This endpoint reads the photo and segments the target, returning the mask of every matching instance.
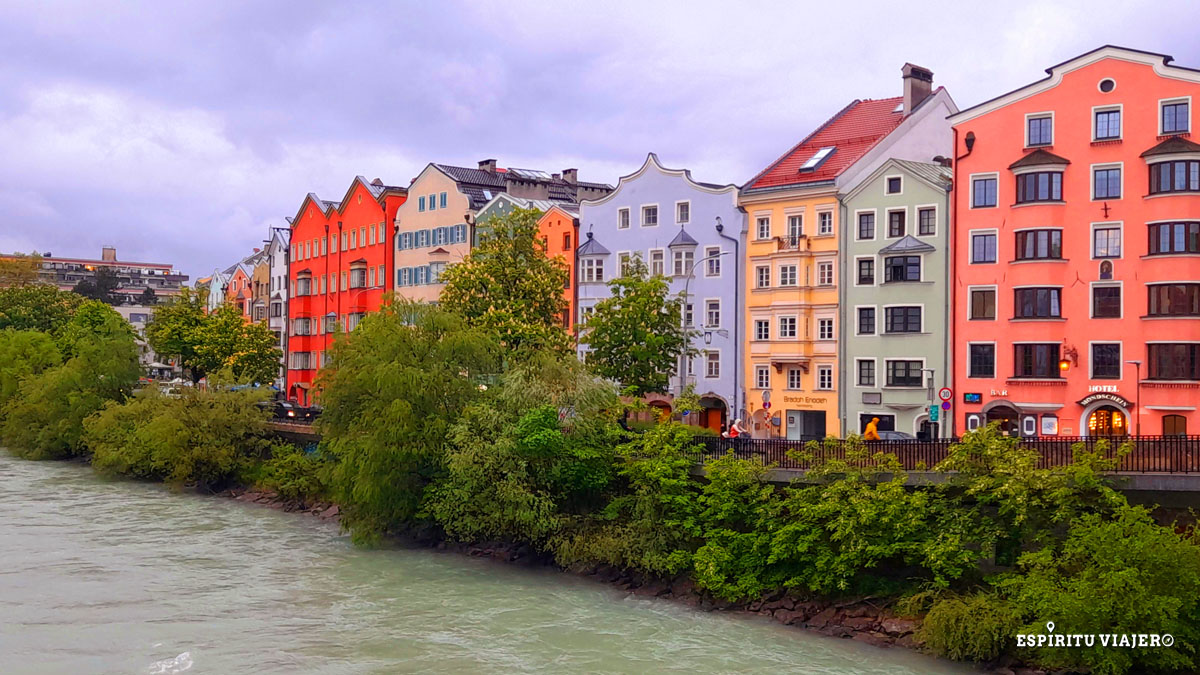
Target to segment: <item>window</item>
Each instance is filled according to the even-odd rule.
[[[793,286],[797,285],[797,265],[781,265],[779,268],[780,286]]]
[[[694,317],[693,304],[689,303],[683,306],[683,323],[685,327],[690,327],[694,326]]]
[[[628,229],[630,226],[630,210],[627,208],[622,208],[618,210],[618,229]]]
[[[984,234],[973,234],[971,238],[972,247],[971,250],[971,263],[995,263],[997,260],[997,247],[998,235],[995,233],[988,233]]]
[[[349,235],[348,232],[341,232],[341,250],[344,251],[348,250],[348,239]]]
[[[1153,316],[1200,316],[1200,283],[1181,283],[1179,284],[1165,284],[1148,286],[1148,315]]]
[[[928,236],[936,234],[936,210],[932,208],[922,208],[918,210],[918,235],[923,236]]]
[[[770,340],[770,322],[768,318],[767,320],[754,320],[754,339],[758,341]]]
[[[658,209],[657,205],[648,205],[641,208],[641,226],[645,227],[652,226],[657,226],[658,222]]]
[[[707,247],[705,250],[706,266],[706,276],[711,277],[717,277],[721,276],[721,260],[720,255],[721,251],[719,247]]]
[[[818,218],[818,224],[817,235],[829,235],[833,233],[832,216],[832,212],[821,212],[817,214]]]
[[[819,262],[817,266],[818,286],[832,286],[834,282],[833,263],[831,262]]]
[[[340,290],[344,292],[347,290],[347,272],[342,270],[340,278]]]
[[[368,245],[373,245],[376,243],[375,239],[376,235],[376,231],[373,226],[368,229]]]
[[[628,252],[620,252],[618,255],[618,262],[619,276],[626,276],[630,273],[631,267],[631,254]]]
[[[1091,347],[1091,379],[1121,379],[1121,343],[1093,343]]]
[[[1163,435],[1178,435],[1182,436],[1187,434],[1187,419],[1183,415],[1175,414],[1163,415],[1162,422],[1162,431]]]
[[[719,327],[721,318],[720,300],[706,300],[706,327]]]
[[[1059,378],[1061,374],[1058,363],[1060,358],[1059,353],[1060,344],[1056,343],[1020,344],[1014,345],[1014,377],[1037,378]]]
[[[581,261],[581,277],[580,281],[584,283],[591,282],[600,282],[604,281],[603,260],[594,258],[586,258]]]
[[[306,336],[311,334],[311,320],[308,318],[298,318],[293,321],[293,335],[302,336]]]
[[[819,390],[833,390],[833,371],[832,366],[817,366],[817,384],[816,388]]]
[[[969,344],[968,377],[985,378],[991,378],[995,376],[995,344]]]
[[[758,217],[756,220],[756,238],[760,240],[769,239],[770,237],[770,217]]]
[[[677,250],[673,251],[673,276],[681,276],[690,275],[694,264],[694,251],[690,249],[685,250]]]
[[[755,387],[761,389],[770,389],[770,367],[761,365],[755,367]]]
[[[859,359],[857,362],[857,385],[863,387],[874,387],[876,383],[875,359]]]
[[[874,259],[859,259],[857,263],[857,277],[859,285],[874,285],[875,281],[874,274]]]
[[[921,256],[892,256],[884,259],[885,282],[919,282],[921,278]]]
[[[1119,258],[1121,255],[1121,227],[1096,227],[1093,231],[1093,258]]]
[[[1062,172],[1056,171],[1043,171],[1022,174],[1017,176],[1017,204],[1036,202],[1062,201]]]
[[[1162,114],[1162,134],[1187,133],[1190,129],[1188,102],[1183,101],[1181,102],[1174,102],[1164,103],[1161,108]]]
[[[770,279],[771,275],[769,266],[764,265],[756,267],[756,288],[766,288],[770,287]]]
[[[779,320],[779,338],[784,339],[793,339],[797,337],[797,317],[781,317]]]
[[[994,177],[989,178],[978,178],[972,180],[972,208],[995,207],[997,203],[998,178]]]
[[[566,232],[562,234],[562,251],[570,251],[572,247],[572,236],[570,232]]]
[[[1175,254],[1200,253],[1200,222],[1180,222],[1176,223],[1157,223],[1149,225],[1149,254]]]
[[[1093,172],[1093,198],[1098,200],[1101,199],[1121,199],[1121,168],[1096,168]]]
[[[690,202],[684,201],[676,204],[676,224],[685,224],[690,222]]]
[[[803,215],[789,215],[787,218],[787,224],[788,244],[792,246],[797,246],[799,238],[803,235]]]
[[[1121,112],[1118,108],[1113,110],[1100,110],[1095,112],[1095,141],[1119,139],[1121,136]]]
[[[1149,194],[1156,194],[1200,191],[1200,161],[1194,160],[1153,163],[1149,168]]]
[[[922,387],[922,362],[917,360],[886,360],[886,386],[893,387]]]
[[[358,247],[357,238],[358,230],[350,230],[350,244],[349,248],[354,249]]]
[[[1200,380],[1200,343],[1153,343],[1147,345],[1149,366],[1149,379],[1162,380]]]
[[[295,294],[297,296],[307,296],[312,294],[312,281],[310,277],[298,277],[296,281]]]
[[[970,291],[970,319],[989,320],[994,320],[996,317],[996,289],[982,289],[976,290],[974,289]]]
[[[836,149],[837,147],[827,146],[821,148],[800,167],[800,171],[813,171],[823,163]]]
[[[376,285],[375,280],[375,269],[376,268],[372,267],[368,269],[368,286],[373,287]]]
[[[920,333],[922,328],[922,308],[918,306],[902,306],[885,308],[885,333]]]
[[[338,250],[338,240],[337,235],[333,235],[329,237],[329,245],[330,253],[336,253]]]
[[[858,216],[858,233],[857,238],[861,240],[869,240],[875,238],[875,213],[860,213]]]
[[[834,339],[834,321],[830,318],[821,318],[817,320],[818,330],[818,339],[823,340],[830,340]]]
[[[905,233],[905,229],[906,211],[888,211],[888,238],[902,237]]]
[[[1043,229],[1045,230],[1029,230],[1016,232],[1016,260],[1053,259],[1061,259],[1061,244],[1062,234],[1061,230]]]
[[[857,309],[857,330],[859,335],[874,335],[876,331],[876,309],[873,307],[861,307]]]
[[[1014,290],[1014,318],[1061,318],[1061,288],[1021,288]]]
[[[893,177],[887,177],[886,194],[899,194],[902,190],[902,179],[898,176]]]
[[[1092,318],[1120,318],[1122,315],[1121,286],[1092,286]]]
[[[437,204],[436,200],[437,196],[436,194],[430,194],[428,197],[428,207],[431,211],[437,209]]]
[[[650,251],[650,274],[653,276],[660,276],[665,274],[665,255],[664,251],[660,249]]]
[[[350,288],[365,288],[367,285],[367,271],[365,267],[351,269],[350,280]]]
[[[400,250],[404,250],[412,248],[412,233],[405,232],[400,234],[397,240],[397,248]]]
[[[320,255],[327,255],[327,244],[328,238],[323,236],[320,240]]]
[[[800,390],[802,387],[802,371],[798,368],[789,368],[787,372],[787,388],[793,390]]]
[[[441,192],[440,195],[440,205],[439,203],[440,208],[447,208],[447,192]]]
[[[418,208],[419,212],[424,212],[426,209],[426,197],[420,195],[418,202]]]
[[[706,371],[706,377],[711,378],[720,378],[720,352],[715,350],[705,351]]]
[[[1027,146],[1034,146],[1051,145],[1053,141],[1052,137],[1053,133],[1053,119],[1049,116],[1041,116],[1027,118],[1028,133],[1027,138]]]

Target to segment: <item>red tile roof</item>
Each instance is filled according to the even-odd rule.
[[[877,100],[856,100],[840,111],[786,154],[748,182],[743,189],[753,190],[827,181],[835,178],[869,151],[874,145],[897,127],[905,116],[896,110],[903,102],[902,96]],[[800,167],[823,147],[837,147],[836,151],[814,170],[801,172]]]

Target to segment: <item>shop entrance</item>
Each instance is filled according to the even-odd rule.
[[[1019,435],[1018,424],[1018,414],[1016,409],[1007,405],[999,405],[987,411],[986,420],[987,425],[998,421],[999,430],[1003,435],[1010,436],[1014,436]]]
[[[1100,436],[1122,436],[1128,433],[1126,416],[1124,412],[1113,406],[1106,405],[1096,409],[1089,415],[1087,423],[1089,435]]]
[[[786,435],[787,439],[816,438],[824,438],[826,431],[825,411],[807,411],[787,410],[786,415]]]

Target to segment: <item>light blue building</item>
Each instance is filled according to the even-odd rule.
[[[695,422],[714,429],[740,415],[745,406],[742,385],[743,314],[745,297],[743,264],[747,218],[737,204],[738,186],[696,182],[688,170],[664,168],[652,152],[638,171],[620,178],[617,188],[604,198],[580,202],[580,232],[582,243],[577,252],[579,321],[582,325],[596,303],[610,295],[606,282],[620,275],[621,265],[637,254],[647,265],[651,273],[666,276],[673,292],[686,297],[683,321],[697,332],[693,346],[701,353],[687,360],[673,376],[669,394],[677,395],[687,383],[693,385],[703,407]],[[581,357],[588,345],[580,343]]]

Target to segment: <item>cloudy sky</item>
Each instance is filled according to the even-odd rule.
[[[1171,54],[1179,65],[1200,67],[1200,43],[1194,39],[1200,5],[1193,2],[1036,2],[900,4],[863,0],[855,2],[571,2],[301,2],[8,2],[0,5],[0,249],[90,257],[112,243],[122,259],[171,262],[194,278],[236,261],[297,210],[306,192],[340,200],[355,173],[405,186],[429,160],[467,165],[491,156],[504,165],[558,171],[577,166],[583,179],[611,182],[638,167],[647,151],[656,151],[667,165],[690,167],[698,180],[742,183],[851,99],[900,95],[900,68],[906,60],[928,67],[963,108],[1042,77],[1044,68],[1106,43]]]

